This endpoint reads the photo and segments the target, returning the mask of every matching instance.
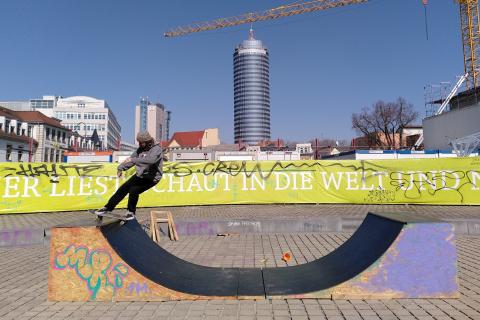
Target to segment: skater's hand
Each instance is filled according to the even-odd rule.
[[[132,161],[131,157],[129,157],[127,158],[122,162],[127,163]]]
[[[123,171],[119,170],[117,172],[117,177],[121,177],[122,176],[122,172]]]

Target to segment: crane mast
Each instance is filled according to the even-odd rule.
[[[311,12],[318,11],[355,4],[367,2],[369,0],[315,0],[313,1],[290,4],[259,12],[248,13],[237,16],[217,19],[209,22],[205,22],[195,23],[190,25],[178,27],[170,30],[164,33],[164,37],[172,37],[184,35],[192,33],[229,27],[243,24],[269,20],[306,13]]]
[[[478,0],[457,0],[460,10],[461,33],[463,48],[465,73],[469,74],[467,81],[467,88],[472,89],[478,87],[479,66],[480,52],[480,20],[478,4]]]

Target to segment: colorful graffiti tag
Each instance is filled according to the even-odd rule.
[[[62,270],[68,268],[73,269],[79,278],[84,281],[90,293],[90,300],[96,300],[98,295],[115,297],[117,290],[124,287],[124,279],[129,273],[128,267],[122,263],[118,263],[112,266],[112,258],[108,251],[102,250],[90,250],[86,247],[77,247],[74,245],[69,245],[64,251],[57,254],[54,259],[54,267],[58,270]]]

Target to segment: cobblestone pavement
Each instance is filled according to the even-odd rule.
[[[459,235],[457,239],[458,263],[461,299],[404,299],[382,300],[328,300],[304,299],[242,301],[228,300],[114,303],[86,302],[47,302],[48,245],[34,245],[19,247],[0,247],[0,319],[184,319],[276,319],[387,320],[394,319],[409,320],[480,319],[480,236]],[[209,266],[241,267],[282,266],[288,265],[281,259],[282,252],[289,251],[293,254],[288,266],[315,260],[333,250],[350,237],[351,233],[271,233],[267,234],[239,234],[227,236],[185,236],[175,243],[163,238],[161,245],[174,254],[191,262]],[[369,211],[412,211],[443,219],[480,219],[480,207],[417,206],[299,205],[276,206],[264,205],[260,206],[219,206],[170,208],[176,217],[200,217],[204,219],[235,218],[306,219],[331,214],[340,214],[347,216],[362,217]],[[47,228],[57,224],[78,222],[92,216],[84,212],[66,212],[0,216],[0,230],[23,228]],[[147,218],[149,209],[141,209],[140,218]]]

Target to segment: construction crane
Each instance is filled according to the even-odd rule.
[[[244,24],[275,19],[311,12],[323,10],[367,2],[369,0],[316,0],[307,2],[289,4],[264,11],[242,14],[238,16],[217,19],[213,21],[196,23],[190,25],[178,27],[170,30],[164,33],[164,37],[172,37],[184,35],[192,33],[229,27]]]
[[[201,22],[175,28],[164,33],[164,37],[175,37],[197,32],[217,29],[262,21],[271,20],[305,13],[358,4],[366,3],[369,0],[315,0],[313,1],[292,3],[264,11],[248,13],[226,18],[222,18],[207,22]],[[478,87],[480,64],[478,55],[480,55],[480,18],[478,6],[478,0],[454,0],[459,4],[460,10],[461,33],[463,46],[465,74],[470,75],[466,81],[466,85],[468,89],[473,89]],[[422,0],[424,6],[428,5],[428,0]]]

